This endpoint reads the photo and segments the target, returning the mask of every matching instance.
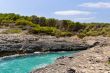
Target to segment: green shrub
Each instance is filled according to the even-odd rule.
[[[70,32],[60,32],[59,36],[72,36],[72,33]]]
[[[19,29],[8,29],[10,30],[6,30],[1,33],[4,34],[10,34],[21,33],[23,31]]]
[[[87,35],[83,33],[79,33],[77,36],[80,38],[83,38]]]
[[[85,34],[88,36],[98,36],[99,34],[99,32],[95,31],[89,31]]]
[[[25,20],[17,20],[16,23],[17,26],[23,30],[29,30],[35,27],[39,27],[41,26],[37,24],[33,24],[32,22]]]
[[[36,25],[29,21],[25,20],[17,20],[16,23],[16,25],[24,27],[25,26],[36,26]]]
[[[54,27],[37,27],[33,28],[30,32],[30,33],[37,34],[44,33],[45,34],[58,36],[71,36],[73,34],[70,32],[64,32]]]
[[[31,32],[35,34],[37,33],[41,33],[50,34],[54,34],[55,30],[56,31],[58,30],[54,27],[36,27],[32,29]]]

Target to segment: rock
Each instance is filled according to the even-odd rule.
[[[40,52],[38,51],[43,52],[49,52],[47,51],[51,52],[64,51],[70,51],[85,50],[92,47],[99,45],[110,45],[110,38],[106,37],[86,37],[82,39],[80,39],[77,37],[60,37],[58,38],[54,36],[42,35],[44,36],[38,35],[29,35],[13,34],[0,34],[0,52],[2,52],[2,54],[0,54],[0,56],[4,53],[8,52],[9,53],[11,54],[11,52],[14,52],[14,54],[18,53],[17,54],[20,52],[21,53],[27,53]]]
[[[83,40],[84,42],[90,45],[98,45],[103,46],[110,45],[110,37],[97,36],[95,37],[90,36],[88,37],[84,37]]]
[[[57,58],[57,60],[62,59],[64,59],[66,57],[64,56]]]
[[[67,71],[67,73],[75,73],[77,72],[73,69],[69,68]]]
[[[107,72],[109,73],[110,69],[110,65],[108,63],[109,58],[110,54],[110,48],[109,44],[108,46],[102,46],[104,47],[97,46],[84,51],[78,53],[74,56],[71,56],[75,58],[69,59],[69,57],[63,57],[59,59],[57,61],[56,60],[54,64],[44,67],[46,68],[37,69],[34,71],[31,72],[34,73],[107,73]],[[99,51],[98,53],[95,51]]]
[[[91,45],[85,44],[82,42],[79,43],[77,38],[76,41],[74,37],[74,41],[76,42],[74,42],[67,39],[72,39],[72,37],[62,37],[58,38],[54,36],[49,36],[45,35],[47,36],[42,35],[44,36],[38,35],[28,35],[12,34],[0,34],[0,52],[6,52],[4,53],[8,52],[12,53],[10,52],[19,53],[19,52],[22,53],[20,52],[25,53],[32,53],[38,51],[42,52],[51,51],[57,52],[58,51],[66,51],[81,50],[85,50],[90,47],[91,47]],[[80,40],[81,42],[81,39]]]

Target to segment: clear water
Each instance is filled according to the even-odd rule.
[[[73,52],[67,52],[53,53],[44,54],[40,55],[36,55],[26,56],[13,58],[1,59],[0,62],[0,73],[28,73],[34,69],[37,69],[45,66],[54,62],[58,57],[65,56],[71,56],[74,52],[75,54],[74,50]]]

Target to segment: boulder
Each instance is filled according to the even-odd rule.
[[[76,73],[75,69],[73,69],[69,68],[67,71],[67,73]]]

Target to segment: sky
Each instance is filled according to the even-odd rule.
[[[65,19],[74,21],[83,22],[110,22],[110,0],[0,0],[0,13],[14,13],[22,15],[26,15],[30,16],[31,15],[43,16],[48,18]]]

